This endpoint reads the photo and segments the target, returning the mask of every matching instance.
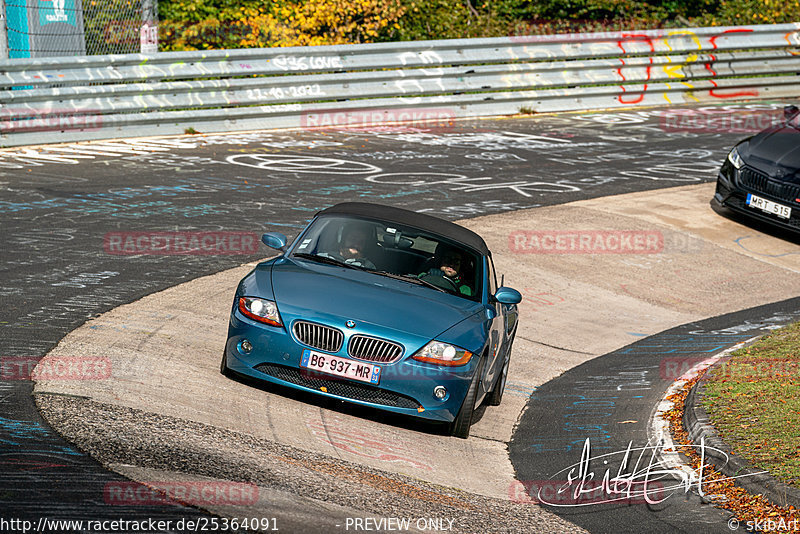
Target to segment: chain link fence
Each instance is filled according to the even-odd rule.
[[[157,0],[84,0],[83,11],[87,55],[127,53],[153,53],[157,45]]]
[[[11,58],[115,54],[134,53],[155,53],[157,49],[157,0],[0,0],[0,10],[5,13],[5,35],[0,34],[7,46],[4,51]]]

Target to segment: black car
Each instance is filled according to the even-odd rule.
[[[781,124],[766,129],[753,136],[738,143],[729,153],[718,174],[715,197],[710,202],[716,211],[721,211],[725,208],[777,227],[800,233],[800,110],[795,106],[788,106],[783,109],[785,119]]]

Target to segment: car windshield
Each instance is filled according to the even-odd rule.
[[[482,289],[483,265],[481,256],[470,248],[428,231],[389,222],[338,215],[330,215],[316,218],[292,251],[291,257],[309,261],[336,264],[367,270],[376,274],[396,278],[479,302]]]

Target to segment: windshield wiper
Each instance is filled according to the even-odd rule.
[[[409,275],[401,275],[393,273],[387,271],[375,270],[371,270],[371,272],[385,276],[395,279],[405,281],[419,285],[421,285],[443,292],[450,294],[450,292],[445,289],[426,281]]]
[[[306,259],[320,263],[328,264],[359,270],[368,270],[363,267],[347,263],[328,256],[321,256],[316,254],[302,253],[296,253],[291,256],[296,258]]]

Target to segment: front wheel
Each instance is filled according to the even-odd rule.
[[[232,377],[233,373],[227,366],[226,359],[226,355],[224,351],[223,354],[220,366],[220,373],[225,376],[229,378]]]
[[[479,386],[485,360],[485,358],[481,357],[473,378],[467,393],[457,416],[451,425],[451,435],[465,439],[469,437]]]
[[[501,374],[497,379],[493,390],[487,397],[486,403],[491,406],[497,406],[501,404],[504,391],[506,384],[508,372],[510,364],[511,351],[513,342],[513,337],[509,342],[508,348],[506,352],[505,360]]]

